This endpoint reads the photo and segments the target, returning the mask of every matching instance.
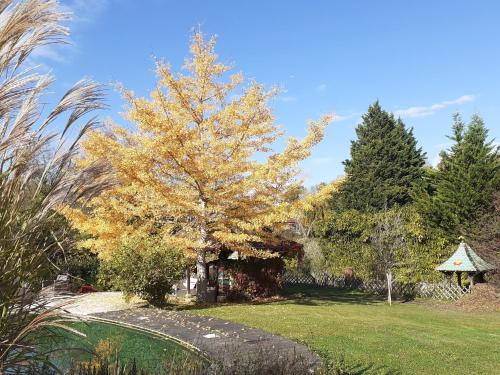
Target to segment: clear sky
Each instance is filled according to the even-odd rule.
[[[290,135],[304,136],[307,119],[316,119],[322,114],[333,111],[338,117],[327,131],[325,139],[314,151],[310,159],[302,164],[307,186],[334,179],[343,173],[342,160],[349,157],[350,142],[355,136],[354,128],[369,105],[378,99],[383,108],[401,116],[407,125],[412,127],[420,145],[427,154],[429,163],[436,164],[439,150],[448,146],[452,112],[460,111],[466,120],[476,111],[483,117],[492,137],[500,138],[500,1],[462,0],[436,1],[311,1],[287,0],[218,1],[116,0],[63,0],[62,5],[74,13],[71,28],[71,46],[44,48],[37,51],[31,61],[49,67],[58,80],[52,89],[57,96],[85,75],[107,84],[120,82],[140,95],[147,95],[155,81],[153,56],[164,58],[177,71],[187,54],[191,29],[199,26],[206,35],[218,34],[217,52],[223,62],[229,63],[248,77],[269,86],[278,85],[284,90],[272,103],[278,121]],[[119,114],[124,107],[119,95],[110,88],[107,99],[109,109],[100,113],[104,117],[110,117],[123,124]]]

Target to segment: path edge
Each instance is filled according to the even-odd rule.
[[[122,326],[131,329],[135,330],[155,336],[164,339],[170,340],[175,342],[182,346],[190,352],[199,356],[204,360],[210,363],[213,361],[208,354],[199,348],[192,344],[185,341],[174,336],[151,329],[142,327],[137,325],[116,320],[98,317],[91,315],[79,315],[78,317],[85,321],[86,320],[94,321],[99,322],[110,324],[117,326]]]

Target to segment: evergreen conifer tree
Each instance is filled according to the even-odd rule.
[[[461,235],[467,236],[468,232],[472,230],[478,218],[493,210],[493,197],[500,185],[500,168],[498,148],[493,144],[493,140],[488,141],[488,131],[479,115],[473,115],[469,124],[465,126],[459,115],[454,115],[453,135],[448,137],[454,142],[450,149],[441,153],[442,160],[438,167],[439,171],[436,183],[436,190],[432,203],[433,216],[438,222],[436,223],[450,235],[456,236]]]
[[[404,205],[412,201],[411,194],[413,185],[422,177],[425,154],[417,146],[416,140],[411,129],[407,129],[401,119],[396,119],[394,115],[383,110],[377,101],[369,107],[368,112],[363,117],[363,121],[356,129],[358,140],[352,141],[351,150],[351,159],[344,162],[347,179],[341,192],[342,204],[346,209],[354,209],[366,212],[380,211],[384,206],[389,208],[395,205]]]

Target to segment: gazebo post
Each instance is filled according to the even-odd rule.
[[[188,266],[186,269],[186,275],[187,285],[186,283],[187,289],[187,295],[190,295],[191,293],[190,279],[191,271],[190,267]]]
[[[472,287],[474,284],[474,273],[468,273],[469,286]]]
[[[444,274],[447,280],[449,285],[453,284],[452,283],[452,280],[453,272],[444,272]]]
[[[461,271],[457,271],[456,273],[457,277],[457,282],[459,287],[462,287],[462,283],[461,276],[462,272]]]

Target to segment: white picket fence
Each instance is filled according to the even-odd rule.
[[[387,294],[387,286],[386,282],[379,280],[361,281],[354,279],[334,277],[326,274],[315,276],[308,274],[284,274],[283,279],[283,285],[301,285],[322,288],[328,287],[346,289],[355,289],[364,291],[373,294]],[[424,282],[412,284],[407,284],[394,282],[392,288],[392,294],[397,297],[411,296],[444,300],[456,300],[462,297],[471,291],[469,287],[460,287],[456,284],[440,283],[430,283]]]

